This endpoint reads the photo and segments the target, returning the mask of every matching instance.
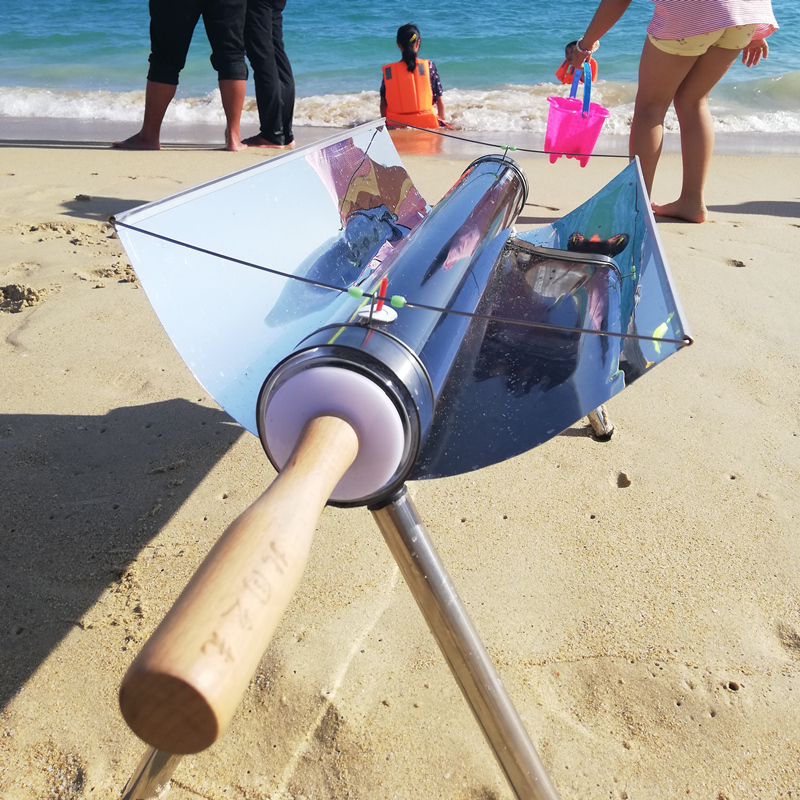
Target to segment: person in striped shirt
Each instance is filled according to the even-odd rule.
[[[708,104],[708,95],[741,53],[743,63],[750,68],[768,55],[766,38],[778,28],[769,0],[652,0],[655,6],[640,60],[638,87],[630,135],[629,152],[639,157],[646,187],[650,194],[662,145],[664,119],[670,104],[674,105],[680,125],[683,178],[681,194],[676,201],[663,205],[651,204],[655,214],[703,223],[707,215],[703,194],[714,144],[714,127]],[[578,66],[599,47],[599,41],[625,13],[632,0],[602,0],[573,54],[573,65]]]

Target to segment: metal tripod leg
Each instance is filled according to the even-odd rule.
[[[606,406],[603,404],[587,414],[588,418],[595,435],[597,438],[605,440],[610,438],[614,431],[614,426],[610,420],[607,411]]]
[[[476,631],[473,626],[404,486],[399,496],[388,505],[371,511],[404,577],[512,788],[519,800],[558,800],[557,794],[513,705]]]
[[[122,800],[156,800],[164,795],[175,769],[183,756],[169,754],[149,746],[123,791]]]
[[[472,625],[453,585],[404,487],[399,495],[391,504],[372,511],[377,523],[487,740],[494,752],[518,800],[559,800],[531,741],[477,633]],[[122,800],[154,800],[161,796],[181,758],[149,747],[123,792]]]

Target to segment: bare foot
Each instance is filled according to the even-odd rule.
[[[112,143],[112,148],[131,150],[160,150],[160,140],[145,138],[140,132],[124,140],[118,141]]]
[[[231,134],[228,128],[226,128],[225,133],[226,146],[225,149],[231,152],[238,152],[247,149],[247,144],[242,141],[238,132],[238,129],[235,135]]]
[[[249,147],[281,149],[291,149],[295,146],[294,142],[285,145],[275,144],[265,139],[259,134],[243,140],[243,144]]]
[[[706,221],[707,215],[707,211],[705,205],[683,201],[679,200],[663,205],[659,205],[655,203],[651,203],[651,207],[655,215],[665,217],[681,219],[693,223],[702,223]]]

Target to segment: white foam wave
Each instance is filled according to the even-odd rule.
[[[549,105],[545,99],[552,95],[566,96],[568,87],[545,83],[532,86],[509,85],[487,90],[447,90],[444,96],[447,117],[457,129],[468,131],[545,133]],[[0,87],[0,117],[78,120],[96,120],[138,123],[141,119],[144,106],[144,91],[121,92],[95,91],[88,92],[18,87]],[[363,92],[328,94],[296,99],[295,126],[346,128],[377,118],[379,114],[379,96],[377,90]],[[711,100],[717,130],[741,133],[800,133],[800,109],[777,103],[770,109],[762,106],[756,115],[750,102],[742,102],[729,90],[717,101]],[[592,100],[608,108],[611,113],[603,129],[604,134],[627,135],[632,117],[635,92],[635,84],[599,81],[593,88]],[[170,106],[165,122],[224,125],[224,116],[218,90],[201,97],[180,98]],[[244,125],[258,125],[255,98],[247,97],[242,120]],[[678,123],[671,109],[665,121],[666,131],[678,131]]]

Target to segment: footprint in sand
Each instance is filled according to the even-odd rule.
[[[97,278],[111,279],[116,278],[119,283],[136,283],[137,278],[132,268],[129,264],[115,263],[108,267],[102,267],[91,271],[92,275]]]
[[[0,286],[0,312],[11,313],[19,313],[23,308],[37,306],[42,300],[42,296],[46,290],[35,290],[30,287],[19,284],[11,284],[4,286]]]
[[[61,800],[80,800],[84,795],[87,780],[86,771],[86,765],[81,757],[75,753],[63,750],[51,740],[32,745],[29,757],[39,768],[37,772],[46,776],[46,797],[57,797]]]
[[[777,627],[777,633],[781,644],[791,657],[796,659],[800,659],[800,632],[792,626],[785,623],[779,623]]]

